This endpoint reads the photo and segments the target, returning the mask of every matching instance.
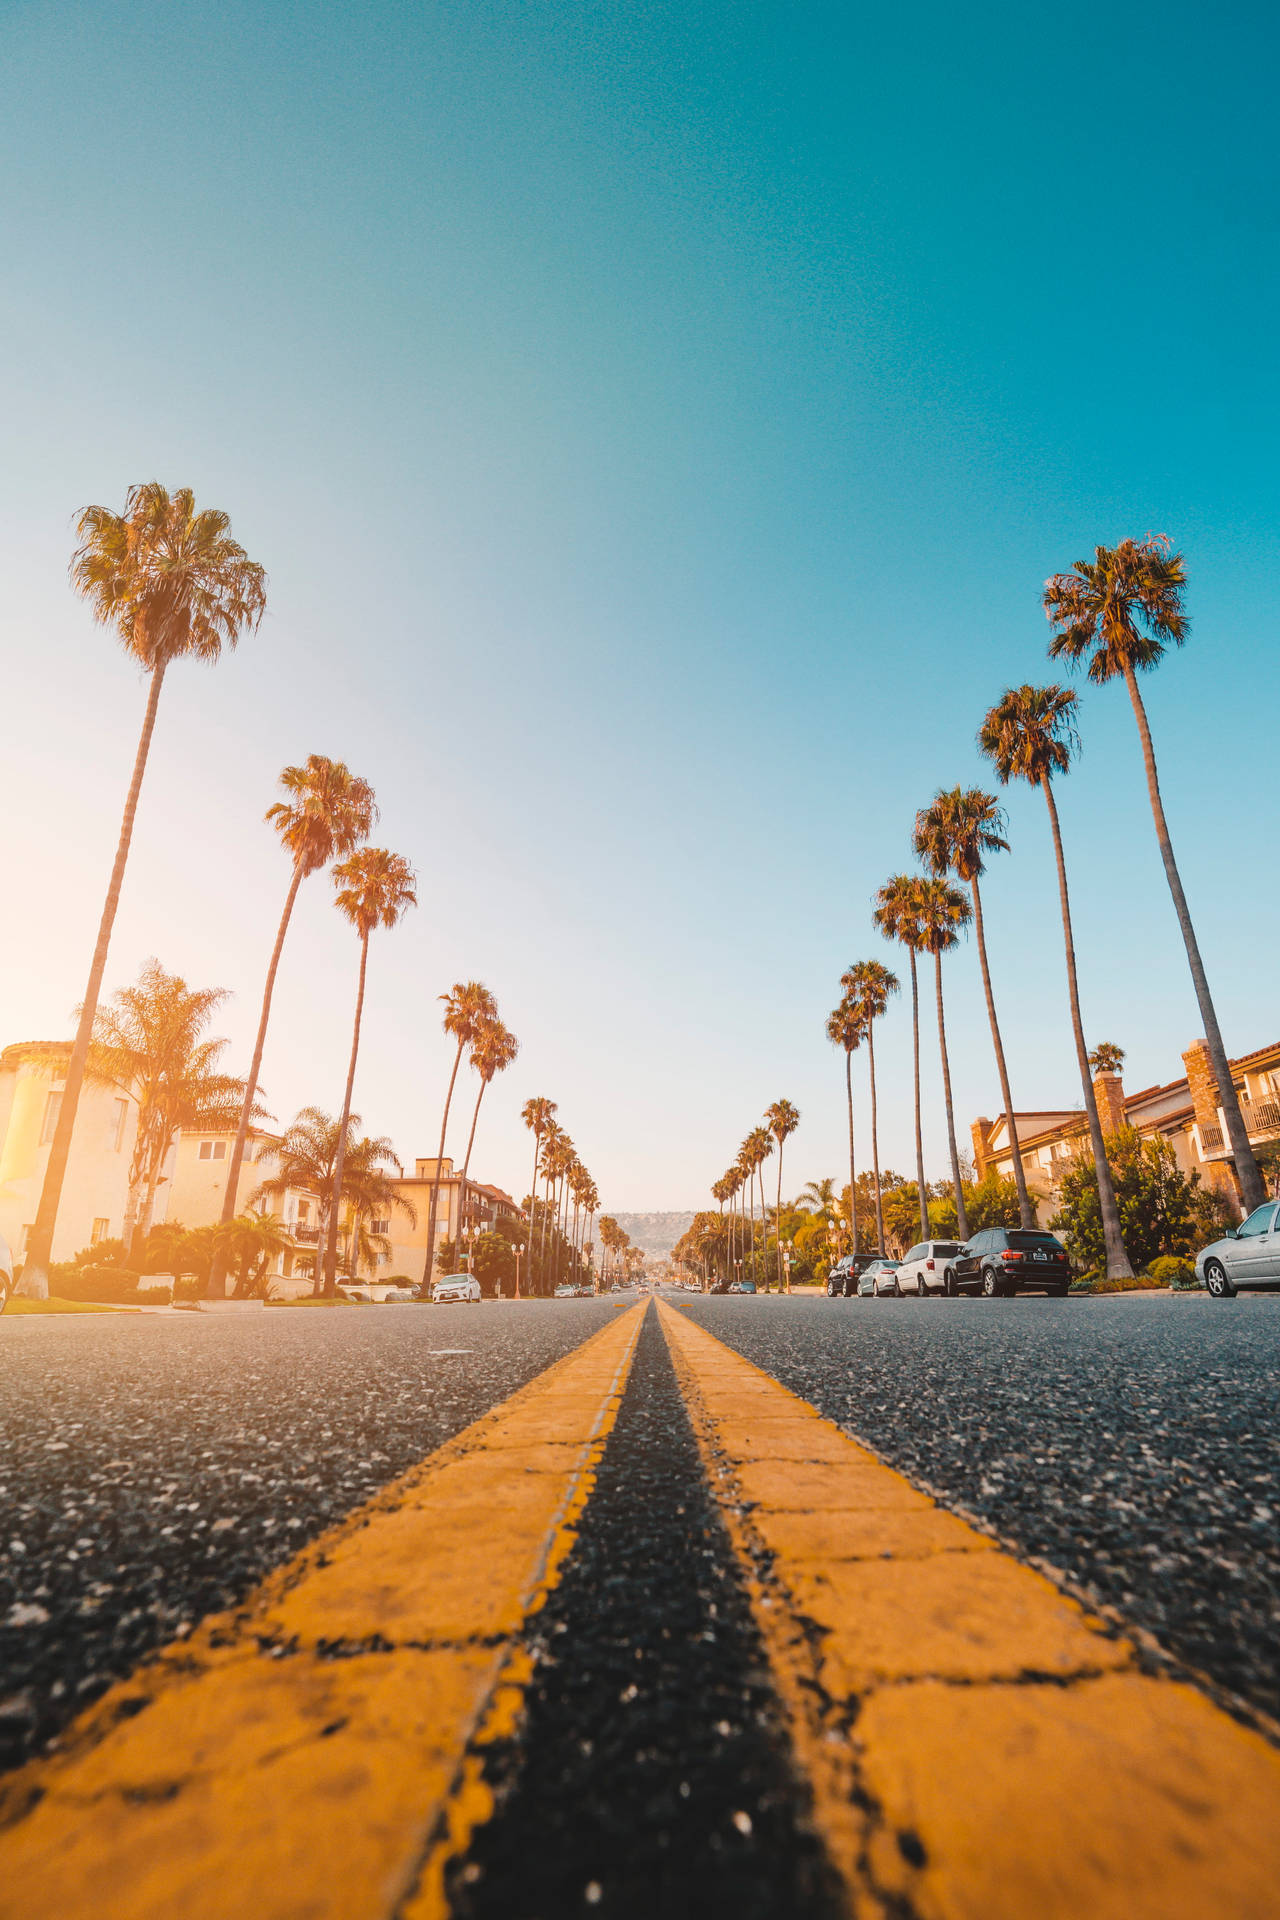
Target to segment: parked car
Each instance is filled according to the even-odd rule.
[[[1209,1293],[1217,1299],[1233,1297],[1239,1289],[1280,1283],[1280,1202],[1272,1200],[1255,1209],[1241,1224],[1201,1250],[1196,1257],[1196,1271]]]
[[[757,1287],[754,1281],[747,1279],[732,1282],[726,1291],[730,1293],[743,1294],[757,1294]]]
[[[961,1243],[954,1240],[930,1240],[911,1247],[903,1257],[898,1269],[898,1291],[905,1294],[912,1293],[922,1296],[945,1291],[946,1263],[961,1251]]]
[[[1066,1295],[1072,1275],[1064,1244],[1052,1233],[1038,1230],[997,1228],[986,1230],[972,1237],[946,1266],[946,1293],[976,1292],[990,1298],[1007,1295],[1035,1287],[1054,1295]]]
[[[884,1256],[874,1256],[864,1266],[858,1278],[857,1290],[860,1295],[873,1296],[881,1294],[893,1295],[899,1291],[897,1284],[898,1261]]]
[[[0,1313],[3,1313],[14,1288],[14,1277],[12,1257],[6,1241],[0,1235]]]
[[[479,1284],[473,1276],[464,1273],[446,1276],[433,1286],[432,1299],[434,1303],[479,1302],[482,1296]]]
[[[571,1298],[576,1297],[577,1291],[576,1287],[568,1283],[562,1283],[554,1288],[553,1298]]]
[[[853,1255],[849,1254],[843,1256],[833,1265],[828,1274],[826,1284],[826,1292],[829,1297],[856,1297],[859,1290],[858,1285],[859,1276],[870,1263],[873,1256],[866,1254]]]

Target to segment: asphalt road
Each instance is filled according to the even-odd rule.
[[[708,1298],[680,1300],[695,1320],[806,1399],[944,1503],[987,1524],[1026,1557],[1044,1560],[1092,1598],[1154,1635],[1168,1652],[1236,1697],[1280,1720],[1280,1296],[1258,1294],[1219,1304],[1202,1295],[1137,1294],[1065,1300]]]
[[[180,1635],[204,1614],[234,1603],[261,1575],[605,1323],[618,1311],[608,1300],[264,1311],[241,1316],[143,1315],[5,1316],[0,1326],[0,1767],[19,1763],[151,1649]]]

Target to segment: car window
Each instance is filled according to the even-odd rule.
[[[987,1251],[990,1243],[991,1236],[989,1232],[984,1231],[972,1237],[967,1244],[969,1254],[977,1255]]]
[[[1026,1230],[1010,1230],[1006,1236],[1008,1245],[1011,1249],[1063,1251],[1060,1241],[1051,1233]]]
[[[1242,1238],[1262,1234],[1269,1230],[1275,1210],[1275,1203],[1268,1203],[1258,1208],[1243,1221],[1237,1230],[1237,1237]]]
[[[948,1257],[957,1254],[960,1250],[960,1243],[949,1241],[931,1243],[934,1256]]]
[[[925,1252],[923,1244],[912,1246],[903,1257],[903,1262],[906,1263],[922,1258]]]

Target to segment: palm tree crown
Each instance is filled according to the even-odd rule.
[[[417,904],[416,879],[413,868],[403,857],[380,848],[361,847],[333,870],[336,904],[364,940],[376,927],[390,928],[395,926],[409,907]]]
[[[1101,1042],[1091,1050],[1088,1056],[1088,1064],[1095,1073],[1119,1073],[1122,1069],[1126,1054],[1125,1049],[1115,1043]]]
[[[1080,743],[1076,722],[1077,698],[1074,692],[1060,686],[1035,687],[1025,683],[1022,687],[1007,689],[999,702],[988,713],[978,735],[979,748],[991,760],[1003,785],[1018,777],[1037,787],[1048,782],[1054,775],[1067,772]]]
[[[285,766],[278,781],[288,798],[269,807],[264,819],[275,828],[285,848],[304,877],[315,873],[334,859],[349,856],[366,838],[379,817],[373,790],[368,781],[352,775],[344,763],[312,753],[302,766]]]
[[[967,926],[972,916],[971,903],[961,891],[942,878],[931,877],[920,881],[917,902],[917,912],[923,948],[935,955],[951,950],[958,944],[961,930]]]
[[[1004,837],[1005,815],[995,797],[978,789],[963,790],[958,786],[951,790],[939,790],[930,806],[917,814],[913,837],[914,849],[934,874],[940,877],[950,872],[971,883],[985,871],[984,855],[1009,849]]]
[[[900,983],[896,975],[879,961],[872,960],[855,963],[841,977],[841,985],[850,1004],[860,1010],[865,1024],[885,1014],[890,996],[900,991]]]
[[[1183,645],[1191,626],[1182,604],[1187,575],[1182,554],[1170,552],[1170,543],[1165,536],[1149,536],[1143,540],[1123,540],[1114,549],[1096,548],[1094,562],[1077,561],[1070,572],[1052,576],[1046,583],[1043,598],[1047,617],[1056,630],[1049,648],[1050,656],[1078,663],[1089,655],[1088,676],[1096,683],[1104,683],[1129,669],[1148,670],[1159,664],[1168,645]]]
[[[172,495],[155,481],[130,488],[122,514],[97,505],[83,509],[76,524],[80,542],[70,564],[71,585],[90,603],[96,620],[115,629],[125,648],[149,671],[183,656],[216,661],[224,645],[234,648],[242,630],[256,628],[265,609],[266,573],[229,534],[229,516],[216,508],[196,512],[192,490],[183,487]]]

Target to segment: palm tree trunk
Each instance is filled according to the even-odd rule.
[[[974,911],[974,924],[992,1039],[995,1052],[1005,1112],[1006,1126],[1012,1154],[1013,1172],[1018,1197],[1020,1220],[1023,1229],[1034,1229],[1036,1225],[1035,1215],[1029,1199],[1014,1115],[1004,1050],[997,1019],[986,948],[979,887],[975,877],[970,882]]]
[[[1080,1011],[1076,963],[1068,887],[1059,819],[1050,781],[1046,778],[1040,782],[1047,804],[1056,859],[1064,937],[1071,1019],[1097,1177],[1101,1218],[1104,1235],[1108,1279],[1130,1279],[1134,1273],[1123,1240],[1122,1228],[1093,1084]]]
[[[783,1143],[780,1137],[778,1143],[778,1159],[777,1196],[775,1222],[776,1264],[779,1293],[784,1289],[784,1267],[780,1226],[781,1216],[782,1165]],[[789,1278],[785,1288],[789,1292]]]
[[[970,1238],[956,1137],[948,1050],[946,1036],[942,979],[941,954],[939,949],[935,954],[937,1022],[948,1142],[956,1207],[958,1238],[963,1242]]]
[[[482,1075],[475,1105],[463,1166],[461,1186],[461,1218],[465,1217],[465,1212],[469,1165],[473,1147],[481,1102],[488,1083]]]
[[[367,968],[368,932],[362,935],[357,997],[350,1058],[338,1133],[324,1262],[324,1294],[331,1298],[336,1290],[336,1253],[348,1127],[360,1037]]]
[[[853,1104],[851,1070],[852,1050],[846,1047],[846,1083],[849,1145],[850,1191],[851,1249],[852,1258],[857,1262],[859,1247],[856,1208],[854,1111]]]
[[[26,1250],[23,1273],[17,1287],[18,1295],[39,1299],[48,1298],[47,1275],[63,1185],[114,921],[116,916],[165,668],[161,663],[152,668],[150,688],[114,860],[77,1029],[72,1048],[38,1208]]]
[[[426,1259],[422,1285],[429,1294],[432,1285],[435,1253],[435,1239],[439,1192],[443,1176],[443,1159],[450,1106],[466,1040],[460,1038],[448,1087],[443,1114],[437,1159],[436,1174],[430,1196]]]
[[[541,1128],[535,1130],[535,1146],[530,1197],[529,1230],[526,1236],[529,1256],[529,1266],[526,1270],[526,1281],[532,1272],[533,1258],[533,1229],[537,1206],[538,1163],[540,1150]],[[530,1286],[528,1290],[532,1293],[534,1289]]]
[[[256,1094],[272,1002],[275,981],[283,946],[303,874],[301,864],[295,861],[294,867],[266,976],[258,1026],[237,1131],[227,1172],[221,1214],[221,1224],[228,1224],[237,1211],[238,1187],[250,1120]],[[210,1297],[220,1297],[225,1290],[225,1254],[219,1250],[214,1253],[208,1291]]]
[[[925,1186],[922,1140],[919,999],[916,953],[914,947],[908,947],[911,976],[916,1159],[921,1240],[927,1242],[930,1236],[927,1196]]]
[[[1174,854],[1162,800],[1149,725],[1134,670],[1127,662],[1124,673],[1141,740],[1150,799],[1161,855],[1187,955],[1224,1122],[1233,1157],[1245,1213],[1250,1212],[1267,1198],[1265,1186],[1249,1141],[1199,948]]]
[[[867,1019],[867,1034],[869,1066],[871,1114],[871,1131],[878,1253],[884,1254],[885,1250],[880,1173],[878,1158],[878,1130],[877,1093],[874,1057],[873,1019]]]

